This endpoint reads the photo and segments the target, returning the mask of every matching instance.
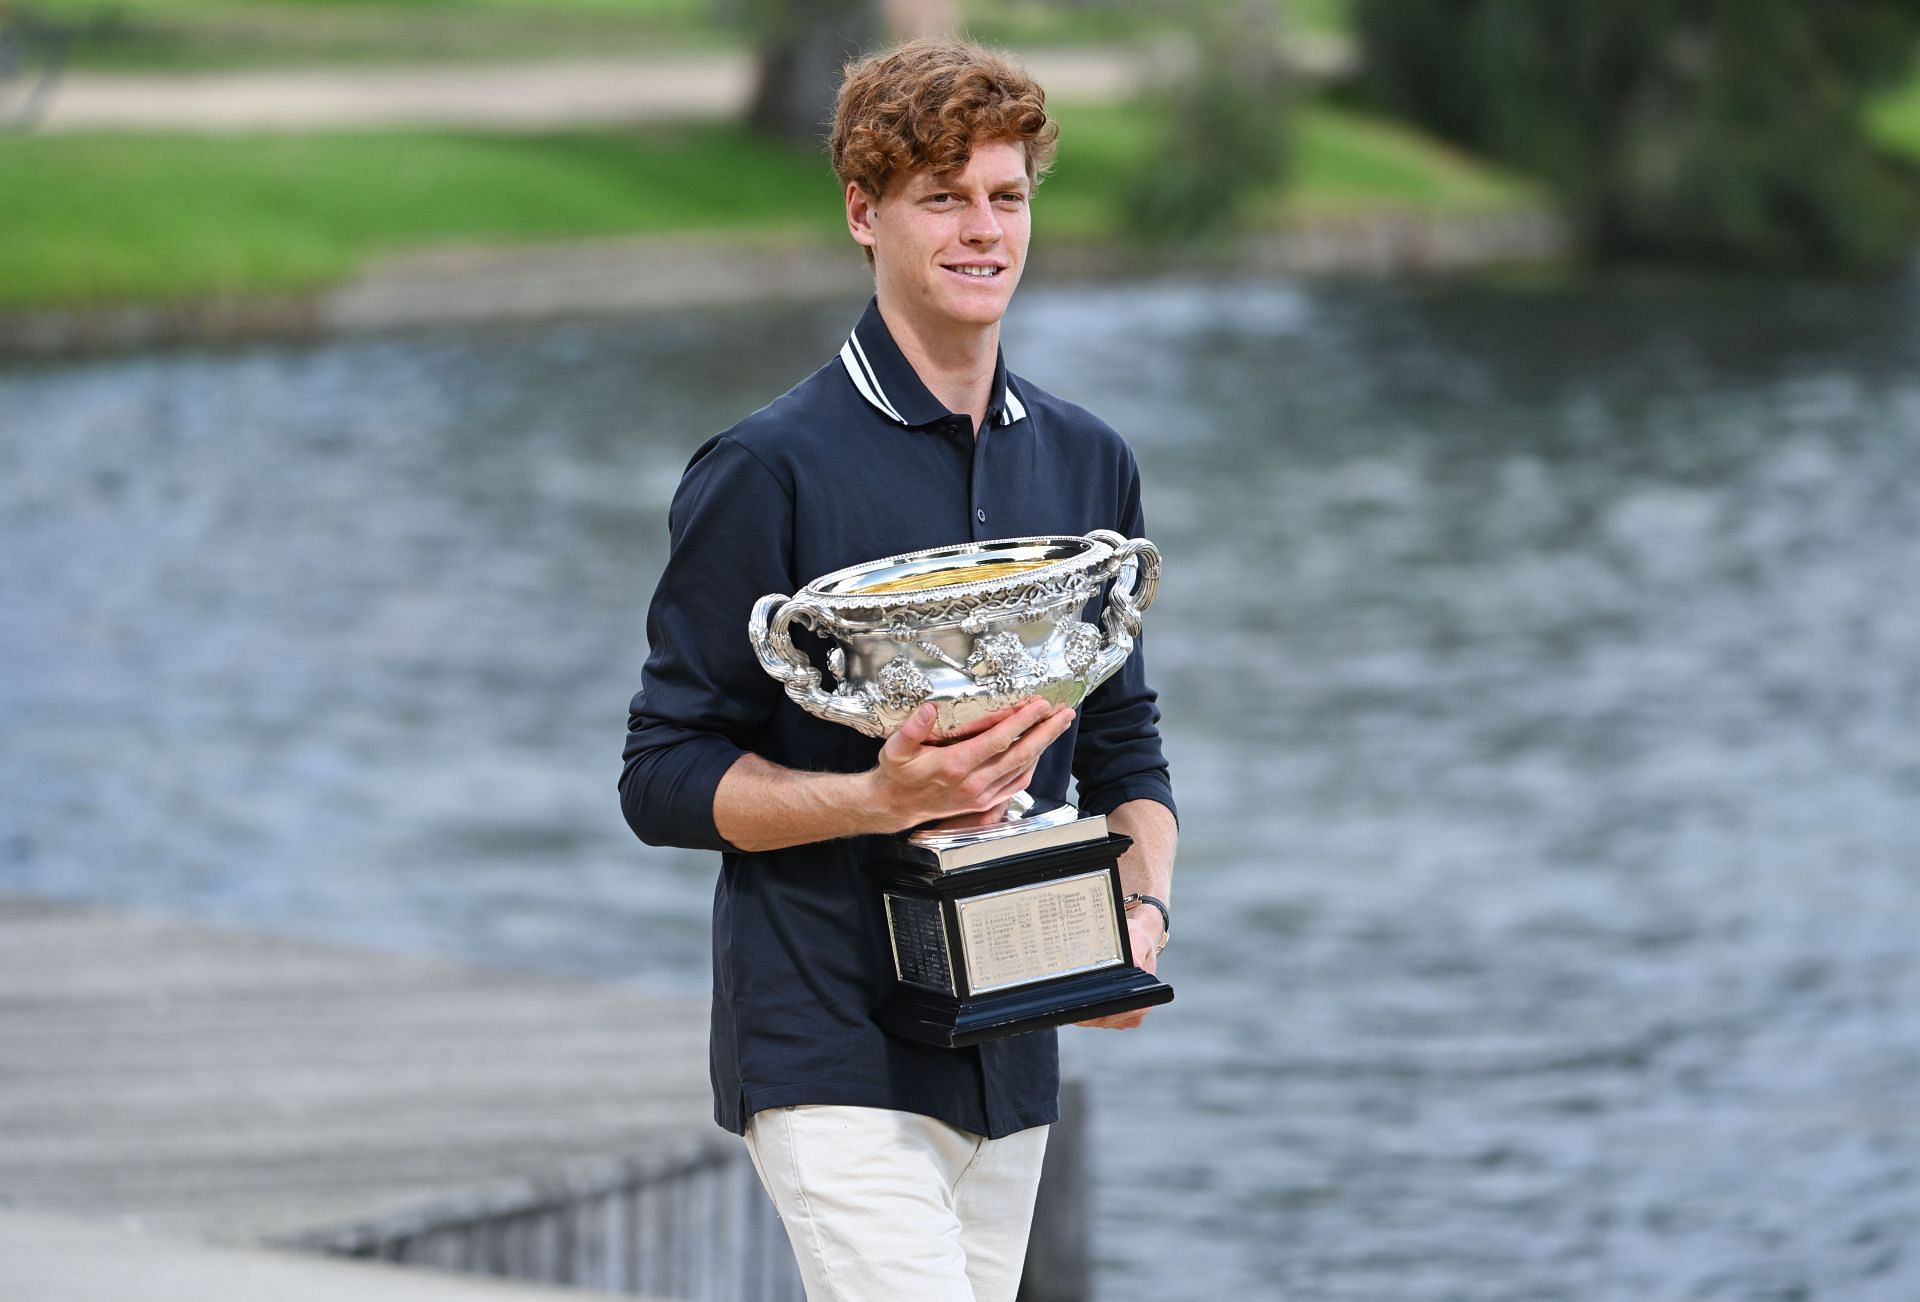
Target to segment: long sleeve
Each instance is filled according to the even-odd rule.
[[[723,775],[749,748],[783,698],[780,687],[760,666],[747,637],[747,616],[762,594],[792,590],[792,500],[788,491],[753,453],[724,435],[709,442],[694,456],[670,506],[670,553],[647,617],[649,648],[640,689],[631,700],[620,787],[623,814],[638,837],[649,844],[731,851],[713,823],[714,794]]]
[[[1087,813],[1107,813],[1130,800],[1141,798],[1156,800],[1178,816],[1157,726],[1160,718],[1156,694],[1146,681],[1146,640],[1144,631],[1124,665],[1082,704],[1073,761],[1080,806]],[[1129,455],[1117,529],[1131,539],[1146,535],[1138,469]]]

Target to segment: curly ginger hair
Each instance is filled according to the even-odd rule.
[[[897,175],[925,170],[940,176],[964,169],[977,143],[1004,141],[1023,145],[1029,183],[1036,186],[1052,164],[1058,137],[1058,124],[1047,115],[1043,88],[1012,59],[968,42],[923,38],[846,65],[828,141],[832,165],[842,185],[856,184],[877,200]]]

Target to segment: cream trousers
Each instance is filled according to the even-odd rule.
[[[925,1116],[890,1110],[836,1105],[773,1108],[753,1115],[746,1131],[747,1148],[788,1233],[811,1302],[1015,1302],[1049,1128],[1041,1126],[990,1141]]]

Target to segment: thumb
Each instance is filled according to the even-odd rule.
[[[937,712],[932,702],[923,702],[908,718],[886,745],[897,754],[902,750],[918,747],[926,743],[932,733]]]

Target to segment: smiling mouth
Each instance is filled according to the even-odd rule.
[[[990,281],[998,277],[1006,268],[981,264],[943,264],[943,269],[971,280]]]

